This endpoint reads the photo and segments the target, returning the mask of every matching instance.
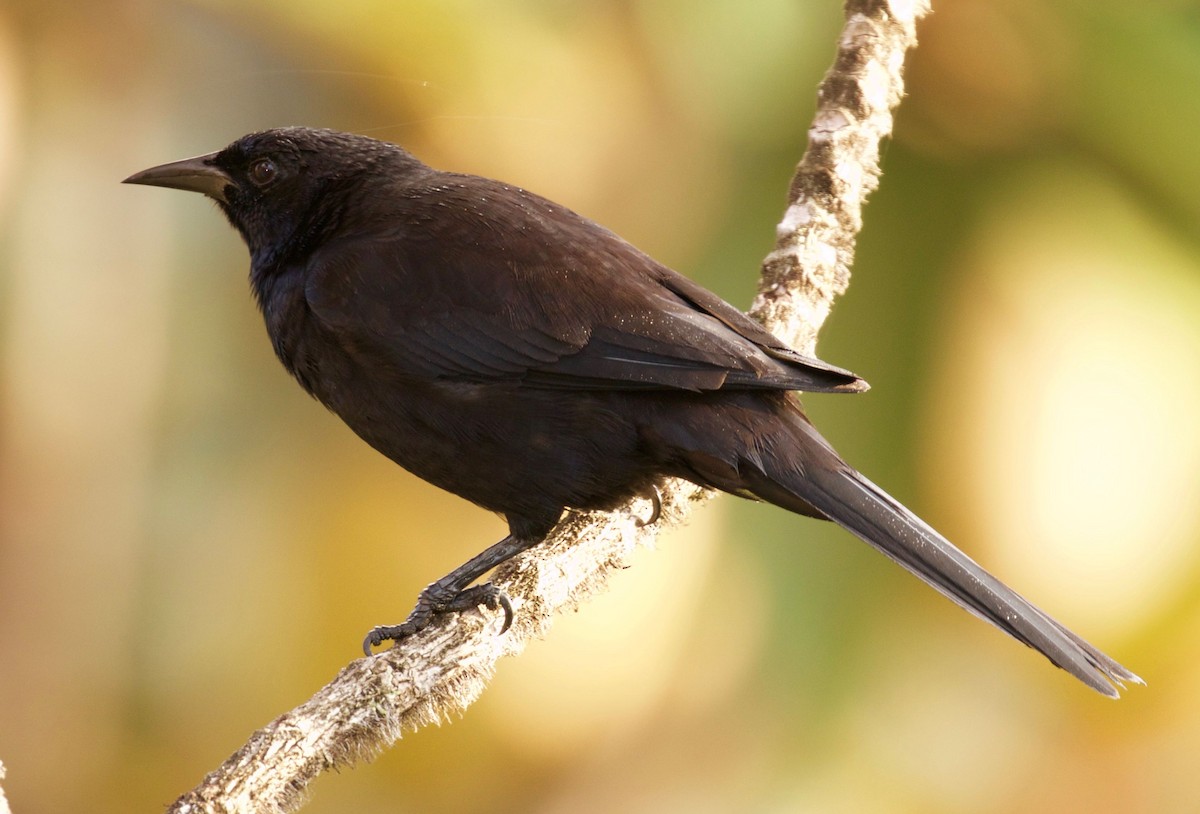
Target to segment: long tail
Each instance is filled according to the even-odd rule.
[[[1051,661],[1100,693],[1116,698],[1127,682],[1143,684],[1142,679],[1094,647],[1004,585],[919,518],[854,469],[847,465],[797,410],[789,428],[798,435],[788,447],[799,441],[800,457],[787,456],[786,467],[766,456],[741,469],[745,489],[758,497],[792,511],[812,515],[814,510],[855,534],[967,610],[1046,656]]]

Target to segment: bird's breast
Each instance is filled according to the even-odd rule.
[[[273,273],[252,273],[252,284],[263,316],[266,329],[277,357],[304,389],[331,409],[339,391],[345,383],[349,361],[343,349],[322,329],[304,297],[301,269],[284,268]]]

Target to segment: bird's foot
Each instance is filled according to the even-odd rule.
[[[387,641],[398,642],[419,632],[429,625],[435,615],[469,610],[482,606],[491,610],[504,609],[504,622],[500,633],[507,631],[511,625],[514,617],[513,607],[507,596],[490,582],[472,586],[457,592],[436,581],[422,591],[414,608],[405,621],[399,625],[374,627],[363,641],[363,652],[368,656],[373,655],[373,648]]]
[[[637,518],[636,525],[640,528],[655,524],[660,519],[662,512],[662,497],[658,486],[652,485],[650,494],[646,497],[651,503],[651,512],[649,518]]]

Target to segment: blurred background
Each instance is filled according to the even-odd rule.
[[[868,207],[852,284],[823,331],[819,353],[871,381],[868,395],[809,397],[809,412],[845,455],[1003,578],[1150,682],[1113,704],[947,602],[836,528],[728,497],[715,501],[519,659],[503,663],[492,687],[462,719],[410,735],[374,763],[317,780],[308,812],[851,812],[1180,811],[1200,808],[1200,499],[1200,8],[1183,0],[941,0],[921,28],[880,189]],[[754,0],[750,2],[518,0],[8,0],[0,9],[0,754],[16,814],[157,811],[222,761],[257,727],[306,698],[353,657],[369,626],[402,620],[420,588],[504,534],[499,520],[412,478],[372,451],[296,387],[274,359],[248,291],[246,249],[201,196],[118,184],[136,169],[219,148],[246,132],[290,123],[334,127],[399,142],[435,166],[501,177],[573,206],[744,308],[749,305],[843,16],[833,0]]]

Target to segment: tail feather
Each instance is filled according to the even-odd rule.
[[[959,605],[1046,656],[1050,661],[1101,693],[1116,698],[1127,682],[1144,684],[1139,677],[1091,645],[1007,587],[888,494],[844,462],[806,421],[801,420],[803,461],[789,471],[764,473],[755,466],[741,472],[748,490],[761,499],[809,515],[812,508],[864,540]]]

